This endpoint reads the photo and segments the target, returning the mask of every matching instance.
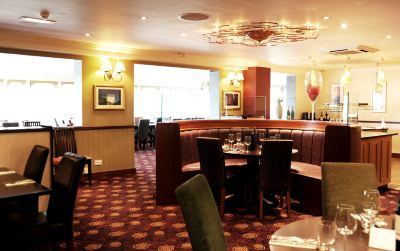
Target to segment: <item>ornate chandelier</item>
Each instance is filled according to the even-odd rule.
[[[201,34],[210,41],[208,43],[227,44],[240,44],[252,47],[261,46],[275,46],[282,43],[302,41],[310,39],[316,39],[318,36],[318,28],[311,26],[295,26],[283,25],[273,22],[248,22],[244,23],[240,23],[235,25],[223,25],[219,27],[217,31]]]

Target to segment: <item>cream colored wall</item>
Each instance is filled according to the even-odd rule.
[[[385,78],[387,81],[387,85],[386,112],[381,113],[373,112],[369,110],[359,111],[359,120],[370,121],[380,121],[383,119],[386,121],[400,122],[400,101],[399,97],[400,89],[400,65],[393,66],[386,66],[382,67],[385,74]],[[355,99],[355,101],[372,105],[372,88],[375,81],[377,68],[374,66],[368,67],[352,68],[350,69],[352,76],[352,83],[346,86],[345,87],[345,92],[350,92],[350,99]],[[332,84],[338,84],[340,81],[340,77],[342,73],[342,70],[330,70],[323,73],[325,87],[323,89],[325,99],[326,103],[330,101],[330,88]],[[400,136],[394,136],[392,148],[394,153],[400,153]],[[400,133],[400,125],[392,124],[387,124],[390,130]]]
[[[227,111],[228,112],[228,116],[241,116],[243,113],[243,81],[241,81],[241,85],[237,88],[230,85],[230,80],[227,79],[228,74],[233,70],[225,69],[221,69],[220,72],[220,106],[221,110],[220,112],[221,116],[225,116]],[[223,109],[224,105],[223,104],[224,100],[223,93],[226,92],[235,92],[239,91],[241,96],[240,97],[240,109],[229,109],[227,110]]]

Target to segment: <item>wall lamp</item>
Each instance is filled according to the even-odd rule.
[[[111,80],[118,82],[122,80],[122,72],[124,72],[125,71],[125,67],[123,62],[115,62],[114,67],[110,60],[106,59],[102,61],[101,70],[104,71],[104,78],[106,81]]]
[[[236,88],[240,87],[241,82],[239,82],[244,80],[244,77],[242,72],[241,72],[229,72],[228,76],[227,77],[229,81],[230,79],[230,85],[236,87]]]

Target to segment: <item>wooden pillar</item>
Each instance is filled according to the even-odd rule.
[[[243,114],[254,116],[264,116],[265,119],[270,119],[270,83],[271,69],[263,67],[250,67],[243,72],[244,76],[243,91]]]

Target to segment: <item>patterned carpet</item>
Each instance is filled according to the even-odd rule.
[[[155,201],[153,196],[155,192],[155,151],[136,151],[135,158],[136,174],[129,171],[96,175],[92,187],[84,186],[79,189],[74,221],[75,233],[74,245],[76,250],[190,250],[191,246],[179,208],[175,206],[155,206]],[[269,250],[268,243],[271,234],[281,227],[295,220],[310,217],[293,211],[290,215],[290,219],[275,219],[271,217],[261,221],[253,214],[226,214],[223,223],[226,241],[230,250]],[[394,212],[399,191],[390,190],[383,199],[383,212]],[[64,243],[59,245],[61,250],[65,247]]]

